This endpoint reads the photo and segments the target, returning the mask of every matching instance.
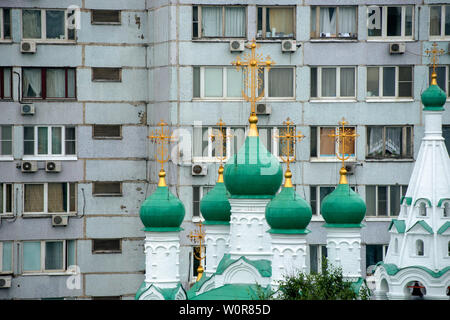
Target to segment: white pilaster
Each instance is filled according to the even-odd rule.
[[[219,263],[228,249],[228,245],[230,229],[230,225],[204,225],[205,229],[206,256],[205,272],[206,276],[209,276],[215,272]]]
[[[343,276],[347,278],[357,278],[361,277],[361,239],[360,228],[326,228],[327,232],[327,251],[329,263],[337,267],[341,267],[343,272]]]

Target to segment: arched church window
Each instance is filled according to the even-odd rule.
[[[419,215],[422,216],[426,216],[426,204],[423,202],[421,202],[419,206]]]
[[[416,241],[416,255],[419,256],[424,256],[424,242],[420,239]]]
[[[450,204],[449,202],[445,202],[444,206],[444,210],[443,215],[445,217],[450,217]]]

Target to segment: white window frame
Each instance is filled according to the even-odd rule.
[[[206,188],[210,189],[209,192],[215,186],[213,185],[200,185],[202,186],[196,185],[191,186],[194,188],[194,187],[199,188],[199,214],[198,216],[194,216],[194,194],[193,192],[192,203],[193,207],[192,208],[192,222],[196,223],[200,222],[204,222],[205,219],[204,218],[201,212],[200,207],[200,203],[204,195],[206,194],[204,189]]]
[[[429,39],[431,40],[436,39],[434,40],[441,39],[446,39],[450,38],[450,35],[445,35],[445,21],[446,13],[445,15],[446,7],[446,6],[450,4],[429,4],[429,17],[428,24],[431,25],[431,7],[441,7],[441,15],[440,19],[441,24],[440,26],[441,34],[439,35],[431,35],[431,28],[429,28],[429,33],[428,31]]]
[[[2,210],[0,213],[0,217],[3,216],[5,216],[12,215],[14,211],[14,185],[11,183],[0,183],[1,186],[2,184],[2,194],[0,194],[0,195],[2,198],[3,208],[1,208]],[[11,185],[11,212],[6,212],[6,206],[7,196],[6,187],[7,185]]]
[[[402,65],[398,66],[388,65],[381,66],[368,66],[365,68],[378,68],[378,74],[379,78],[378,80],[379,96],[368,96],[367,83],[367,78],[366,81],[366,102],[377,101],[387,101],[391,100],[398,101],[413,101],[414,97],[414,66],[410,65]],[[412,85],[411,83],[412,88],[411,92],[412,96],[410,97],[398,97],[399,91],[399,67],[410,67],[412,75]],[[395,67],[395,96],[384,96],[383,87],[384,67]]]
[[[0,274],[12,274],[14,270],[14,242],[12,241],[2,241],[4,240],[0,241]],[[11,270],[3,270],[3,244],[6,242],[10,242],[12,247],[11,252]]]
[[[316,91],[317,97],[310,97],[311,101],[317,100],[324,101],[333,101],[337,100],[342,101],[342,100],[351,101],[356,101],[357,87],[356,82],[357,84],[357,68],[354,66],[314,66],[313,68],[317,68],[317,82],[316,86],[317,92]],[[355,77],[354,88],[355,96],[345,96],[341,97],[340,92],[340,72],[341,68],[353,68],[355,72]],[[327,69],[332,68],[336,69],[336,96],[332,97],[333,96],[327,97],[322,97],[322,69]]]
[[[297,19],[296,17],[297,11],[296,5],[292,6],[293,5],[282,5],[278,6],[270,5],[257,5],[256,8],[256,29],[255,27],[257,34],[256,39],[261,40],[266,40],[264,39],[273,40],[277,40],[279,41],[289,39],[296,39]],[[266,25],[266,10],[267,8],[272,9],[292,9],[293,13],[293,24],[292,28],[293,32],[293,36],[291,37],[266,37],[265,31]],[[258,9],[262,7],[262,26],[263,28],[261,36],[258,36]]]
[[[195,97],[192,99],[197,100],[228,100],[241,101],[245,98],[241,97],[227,97],[227,79],[228,69],[235,69],[235,67],[223,66],[200,66],[200,97]],[[222,69],[222,97],[205,97],[205,69],[210,69]],[[244,76],[242,73],[242,84],[244,89]],[[242,70],[241,68],[241,72],[243,72]]]
[[[391,194],[390,190],[391,186],[395,187],[398,185],[383,185],[379,184],[381,185],[366,185],[366,195],[365,202],[367,203],[366,199],[367,199],[367,186],[375,187],[375,215],[369,215],[366,213],[365,219],[369,221],[372,218],[378,219],[377,220],[385,218],[385,219],[392,220],[392,217],[398,217],[401,215],[401,211],[402,203],[400,203],[400,210],[398,214],[399,215],[391,215]],[[378,208],[379,204],[378,197],[378,187],[381,187],[387,187],[387,214],[385,215],[379,215],[379,211]],[[403,192],[403,188],[405,188],[405,194],[408,187],[408,185],[400,185],[399,183],[400,191],[400,197],[402,197]]]
[[[51,240],[30,240],[22,241],[22,250],[21,249],[22,264],[21,268],[24,275],[29,274],[54,274],[52,273],[59,274],[64,273],[64,274],[68,273],[67,258],[67,253],[68,255],[67,248],[68,250],[67,242],[68,240],[53,239]],[[49,270],[45,269],[45,258],[46,254],[45,250],[46,246],[44,245],[48,242],[63,242],[63,269],[55,269]],[[23,266],[24,260],[24,242],[40,242],[40,270],[25,271]]]
[[[201,5],[192,5],[197,7],[197,14],[198,20],[196,21],[198,30],[198,37],[193,38],[194,40],[203,39],[245,39],[248,31],[248,23],[247,19],[248,15],[248,5],[212,5],[205,4]],[[222,36],[215,36],[211,37],[207,36],[203,36],[202,31],[202,7],[222,7]],[[243,37],[237,37],[225,36],[225,9],[228,7],[235,7],[244,8],[245,14],[245,19],[244,23],[245,31]],[[191,22],[194,24],[194,21]]]
[[[269,71],[268,72],[267,68],[263,68],[264,78],[264,97],[262,101],[267,100],[271,101],[282,100],[291,100],[295,99],[296,95],[296,69],[295,67],[285,66],[279,66],[275,67],[271,67]],[[269,97],[269,72],[274,69],[292,69],[293,75],[293,82],[292,84],[293,96],[289,97]]]
[[[339,36],[340,32],[339,31],[339,8],[348,7],[354,8],[356,12],[356,19],[355,23],[357,28],[358,26],[358,6],[346,5],[316,5],[311,7],[311,15],[312,13],[312,8],[315,8],[316,18],[315,34],[311,33],[311,39],[318,40],[318,39],[323,40],[337,39],[342,40],[357,40],[358,36],[358,28],[357,29],[355,34],[349,37],[345,37]],[[335,8],[336,12],[336,34],[328,37],[320,37],[320,8]],[[312,15],[311,20],[312,22]],[[311,29],[312,31],[312,26]]]
[[[405,41],[413,41],[415,32],[415,5],[387,5],[383,6],[379,5],[370,5],[368,7],[366,16],[369,20],[369,11],[373,7],[379,7],[382,11],[381,32],[381,36],[371,36],[367,35],[368,41],[373,40],[382,40],[397,41],[401,40]],[[402,7],[401,16],[401,36],[387,36],[387,15],[388,7]],[[405,36],[406,14],[406,7],[412,7],[412,25],[411,36]]]
[[[66,184],[67,196],[66,194],[67,211],[59,212],[48,212],[48,186],[49,182],[42,182],[44,183],[24,183],[23,185],[22,198],[22,202],[23,214],[26,215],[75,215],[79,209],[77,208],[78,194],[77,190],[78,184],[75,182],[50,182],[51,183],[57,183]],[[25,185],[43,185],[44,190],[43,195],[43,206],[44,212],[25,212]],[[70,184],[75,184],[75,211],[70,211]]]
[[[5,161],[9,161],[14,160],[14,155],[13,157],[14,151],[14,125],[10,125],[4,124],[6,125],[0,125],[0,131],[2,126],[11,126],[11,140],[7,140],[3,139],[4,138],[0,136],[0,148],[3,141],[11,141],[12,147],[12,153],[7,155],[4,155],[0,153],[0,161],[4,160]]]
[[[68,23],[68,10],[62,9],[52,9],[48,8],[46,9],[26,8],[22,8],[21,11],[21,34],[23,40],[31,40],[41,42],[51,42],[49,43],[58,42],[75,42],[76,34],[74,36],[75,39],[68,39],[69,36],[68,33],[69,28]],[[45,37],[46,33],[46,10],[51,11],[64,11],[64,39],[48,39]],[[41,11],[41,38],[23,38],[23,10],[30,10]]]
[[[34,155],[23,155],[23,160],[34,160],[38,161],[53,160],[77,160],[77,140],[76,127],[74,126],[42,125],[31,126],[25,125],[24,127],[34,127]],[[66,128],[75,128],[75,155],[66,155],[65,150],[66,139],[65,134],[66,132]],[[48,147],[48,154],[38,154],[38,128],[41,128],[44,127],[48,129],[47,135]],[[52,154],[52,132],[53,128],[61,128],[61,154]]]
[[[342,161],[340,160],[336,157],[336,153],[339,151],[339,143],[338,138],[335,142],[335,152],[333,156],[329,156],[323,155],[320,154],[320,132],[321,128],[335,128],[335,133],[338,134],[340,126],[315,126],[316,128],[317,139],[316,137],[317,144],[316,149],[317,149],[317,153],[316,157],[311,157],[311,160],[315,161],[334,162],[338,162]],[[354,139],[354,156],[349,156],[351,157],[345,161],[350,162],[355,162],[357,157],[356,158],[357,152],[357,146],[356,139]],[[355,125],[349,125],[345,127],[348,128],[353,128],[355,129],[355,133],[358,133],[357,126]]]

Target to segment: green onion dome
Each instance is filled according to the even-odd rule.
[[[217,182],[214,188],[207,193],[202,199],[200,203],[200,210],[205,220],[203,224],[229,224],[231,213],[231,207],[228,198],[227,191],[225,185],[223,181],[223,174],[224,168],[221,166],[219,169],[219,177]]]
[[[271,198],[278,190],[282,181],[282,169],[278,159],[269,152],[260,140],[259,136],[252,136],[249,134],[240,150],[230,159],[225,166],[224,178],[225,186],[230,193],[232,198]]]
[[[287,182],[281,191],[281,192],[270,201],[266,208],[265,216],[267,223],[271,226],[270,233],[287,233],[291,234],[306,233],[310,232],[306,228],[312,217],[312,211],[310,205],[302,198],[297,194],[292,186],[287,187]],[[292,175],[291,171],[286,171],[286,183]]]
[[[445,103],[447,98],[446,94],[437,84],[437,76],[435,72],[432,72],[432,78],[431,85],[423,92],[421,96],[421,100],[424,106],[424,110],[429,111],[437,111],[444,110],[443,106]]]
[[[154,193],[145,200],[140,209],[140,218],[145,227],[144,231],[166,232],[171,231],[177,231],[182,230],[180,227],[185,215],[185,209],[183,203],[171,193],[165,182],[165,173],[162,169],[159,174],[160,179],[157,188]]]
[[[347,183],[340,183],[333,192],[326,196],[322,202],[321,209],[321,213],[326,223],[325,227],[349,227],[347,228],[356,227],[362,227],[361,222],[365,216],[366,206],[364,201],[359,194],[353,191]],[[346,171],[344,167],[340,171],[342,182],[342,177],[345,177]]]

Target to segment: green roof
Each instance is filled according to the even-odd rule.
[[[400,202],[400,204],[403,204],[403,201],[406,200],[407,205],[411,205],[412,201],[412,199],[413,198],[409,197],[402,196]]]
[[[230,192],[232,198],[272,198],[278,190],[281,184],[283,176],[282,169],[278,159],[269,152],[260,140],[259,136],[247,136],[243,145],[235,155],[229,159],[224,168],[224,182],[228,191]]]
[[[443,198],[439,200],[437,207],[441,207],[445,200],[446,201],[450,201],[450,198]]]
[[[396,229],[398,233],[404,233],[406,229],[406,225],[404,220],[402,220],[392,219],[392,220],[388,228],[388,231],[390,231],[393,225]]]
[[[226,285],[210,290],[206,292],[190,298],[190,300],[259,300],[259,287],[255,284],[256,285],[240,284],[226,284]],[[269,286],[266,288],[262,288],[263,292],[266,292],[270,290]]]
[[[228,200],[227,191],[225,186],[223,182],[217,182],[214,188],[207,193],[201,200],[200,205],[200,210],[204,219],[205,219],[206,224],[229,224],[231,213],[231,208],[230,204]]]
[[[425,267],[421,266],[410,266],[403,268],[399,268],[394,264],[385,264],[385,263],[381,261],[376,264],[376,267],[381,266],[379,267],[383,267],[386,270],[387,274],[391,276],[397,274],[399,271],[407,269],[420,269],[426,272],[432,276],[434,278],[439,278],[447,272],[450,271],[450,266],[448,266],[442,269],[437,272],[435,272]]]
[[[152,287],[153,287],[163,296],[165,300],[175,300],[176,294],[179,292],[180,288],[184,291],[184,289],[181,284],[182,283],[178,283],[176,287],[170,288],[160,288],[157,286],[153,284],[148,284],[144,281],[141,285],[137,292],[135,296],[135,300],[138,300],[141,295],[147,291]]]
[[[229,254],[224,254],[223,258],[222,259],[217,267],[216,272],[216,274],[221,274],[231,265],[239,261],[240,260],[242,260],[256,268],[262,277],[271,277],[272,275],[272,269],[271,262],[272,261],[263,259],[257,260],[250,260],[243,256],[237,259],[231,259],[231,255]]]
[[[438,234],[442,234],[443,233],[449,228],[450,228],[450,222],[448,221],[446,222],[441,226],[437,232]]]
[[[410,227],[407,231],[408,232],[418,224],[422,226],[425,230],[431,234],[433,234],[433,231],[431,227],[423,220],[418,220],[420,221],[417,221],[414,225]]]
[[[427,198],[418,198],[414,203],[414,207],[417,203],[418,202],[422,200],[426,201],[429,207],[432,207],[431,201]]]

